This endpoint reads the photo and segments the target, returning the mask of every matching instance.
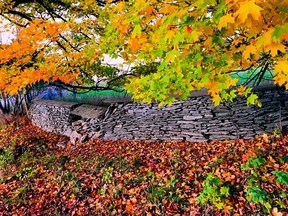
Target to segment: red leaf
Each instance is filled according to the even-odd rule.
[[[186,32],[191,33],[192,31],[192,27],[190,26],[186,26]]]

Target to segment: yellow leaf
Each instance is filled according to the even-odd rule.
[[[278,60],[274,69],[274,71],[276,74],[279,73],[286,72],[287,76],[288,74],[288,61],[286,60]]]
[[[176,32],[174,29],[172,30],[168,30],[168,33],[167,31],[166,36],[170,42],[172,39],[173,39]]]
[[[280,85],[281,86],[286,82],[286,78],[288,77],[285,76],[281,73],[279,74],[272,79],[274,79],[274,83]]]
[[[269,141],[269,137],[265,132],[262,136],[264,140],[264,141],[268,143]]]
[[[149,17],[154,13],[156,12],[153,11],[153,7],[152,6],[148,4],[146,8],[146,16]]]
[[[256,45],[258,47],[262,47],[260,46],[264,47],[270,44],[271,42],[271,34],[273,33],[274,29],[275,28],[270,28],[260,36],[257,40]]]
[[[238,16],[237,19],[240,23],[244,23],[248,17],[250,15],[251,15],[253,19],[258,20],[260,19],[261,15],[260,11],[263,10],[262,8],[255,4],[255,0],[246,0],[242,2],[241,2],[240,6],[236,13],[234,13]]]
[[[162,8],[160,9],[160,13],[167,14],[174,12],[175,12],[175,9],[176,11],[178,7],[171,4],[164,4]]]
[[[130,27],[130,26],[128,23],[127,25],[123,25],[119,26],[119,30],[121,34],[127,34]]]
[[[188,13],[187,9],[186,8],[179,10],[177,13],[177,17],[180,18],[184,16],[184,15]]]
[[[218,94],[214,94],[212,97],[212,100],[215,106],[218,106],[220,104],[221,100],[220,96]]]
[[[229,23],[233,23],[231,24],[235,23],[235,20],[231,14],[226,14],[225,16],[221,17],[219,22],[218,25],[218,29],[220,29],[220,31],[223,27],[227,27],[228,22]]]
[[[125,6],[125,2],[123,1],[120,2],[116,5],[114,9],[116,10],[114,11],[121,12],[124,10]]]
[[[283,52],[285,52],[285,47],[282,43],[278,43],[272,42],[264,48],[265,53],[266,52],[269,52],[270,50],[272,57],[275,57],[278,53],[278,51]]]
[[[226,81],[227,82],[225,82],[227,87],[234,86],[236,86],[238,81],[238,79],[236,78],[232,79],[230,76]]]
[[[243,57],[245,60],[250,58],[250,54],[254,54],[254,55],[258,53],[257,50],[256,46],[255,46],[252,44],[251,44],[247,46],[246,47],[243,53]]]
[[[280,86],[286,83],[287,81],[288,83],[288,61],[286,60],[278,60],[275,67],[274,68],[274,73],[277,75],[274,77],[274,81],[275,83],[280,85]],[[284,87],[288,87],[287,85]]]

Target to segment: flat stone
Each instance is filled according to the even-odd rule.
[[[194,137],[200,136],[203,137],[203,135],[202,134],[198,132],[199,133],[196,132],[182,131],[181,134],[186,135],[188,135]]]
[[[220,136],[229,134],[229,132],[227,131],[209,131],[205,134],[212,135],[216,135],[220,137]]]
[[[105,107],[94,106],[92,105],[84,104],[75,108],[71,113],[71,114],[82,117],[82,118],[91,119],[91,118],[94,119],[98,118],[106,112],[107,108]]]
[[[204,138],[199,138],[201,137],[197,138],[191,137],[193,138],[186,138],[186,141],[191,142],[207,142],[208,140],[203,137]]]
[[[196,120],[203,118],[203,116],[201,115],[197,115],[193,116],[194,115],[190,116],[183,116],[183,120],[189,121]]]

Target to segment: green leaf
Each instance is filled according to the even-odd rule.
[[[268,211],[272,208],[270,203],[268,202],[264,202],[264,205],[265,207]]]
[[[248,105],[252,104],[253,105],[257,104],[258,98],[258,96],[257,95],[252,93],[247,99],[247,105]]]
[[[286,25],[280,26],[275,26],[275,30],[273,31],[271,35],[272,39],[275,39],[276,42],[280,42],[281,40],[282,33],[283,34],[288,32],[288,23],[284,24]]]
[[[131,36],[134,37],[135,37],[139,35],[141,35],[142,29],[140,25],[135,25],[134,29]]]
[[[283,184],[287,184],[288,186],[288,174],[286,172],[280,171],[274,170],[276,171],[274,171],[271,173],[277,176],[277,178],[276,182]]]
[[[237,93],[236,95],[237,91],[238,90],[231,90],[230,93],[230,97],[231,95],[230,100],[232,103],[233,99],[237,97]]]
[[[216,208],[220,210],[221,209],[224,207],[224,203],[222,202],[216,202],[215,204]]]
[[[229,187],[226,187],[224,186],[220,188],[220,192],[222,196],[223,195],[227,197],[229,196]]]
[[[171,62],[175,62],[173,61],[181,54],[179,50],[176,50],[174,49],[170,51],[166,54],[165,62],[167,63],[171,61]]]
[[[251,174],[256,177],[258,177],[258,173],[254,170],[251,170]]]

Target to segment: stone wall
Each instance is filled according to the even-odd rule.
[[[239,99],[232,103],[224,103],[217,107],[214,107],[209,96],[200,93],[196,96],[192,96],[186,101],[177,101],[171,106],[166,106],[158,108],[157,104],[148,105],[131,103],[123,104],[113,104],[107,108],[99,107],[68,103],[59,104],[55,106],[54,102],[36,101],[30,110],[33,124],[34,124],[48,131],[52,131],[67,135],[74,130],[79,134],[83,135],[88,134],[92,138],[137,140],[158,141],[180,141],[184,140],[194,142],[198,142],[216,140],[232,140],[240,138],[248,139],[260,134],[272,132],[277,128],[287,128],[288,124],[288,92],[264,91],[259,93],[261,103],[263,107],[247,106],[245,99]],[[81,114],[82,109],[85,115]],[[86,114],[91,112],[91,116]]]
[[[46,100],[35,100],[29,110],[32,121],[32,124],[41,128],[45,131],[59,133],[68,136],[72,133],[72,124],[76,119],[72,117],[74,117],[71,113],[79,104],[67,102],[60,101]]]

